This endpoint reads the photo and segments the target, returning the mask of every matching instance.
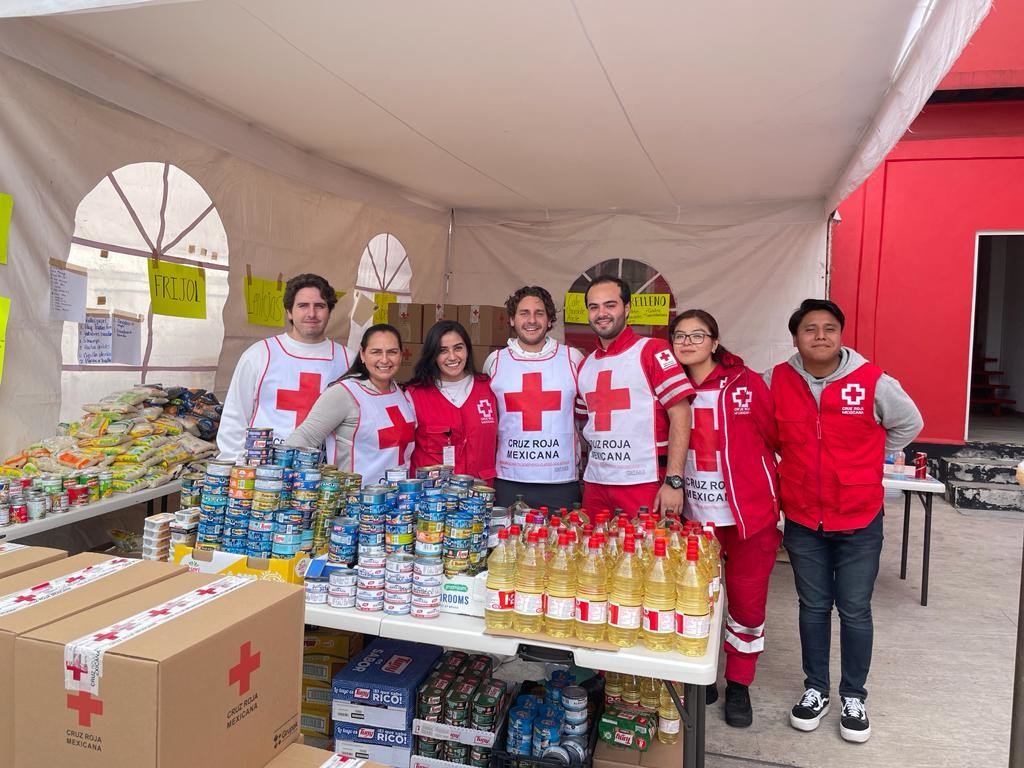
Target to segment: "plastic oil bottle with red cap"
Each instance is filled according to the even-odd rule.
[[[588,541],[587,553],[577,565],[577,592],[575,622],[576,634],[577,639],[593,642],[605,640],[608,598],[607,591],[607,570],[600,536],[591,536]]]
[[[710,630],[710,608],[708,598],[708,580],[699,560],[700,554],[696,534],[687,537],[685,557],[676,574],[676,596],[675,639],[676,649],[685,656],[701,656],[706,652]]]
[[[674,644],[676,601],[676,584],[673,570],[668,559],[667,540],[663,537],[654,537],[653,542],[652,559],[645,573],[641,640],[648,649],[656,651],[670,651]]]
[[[624,536],[623,551],[614,569],[609,576],[609,598],[607,638],[613,644],[620,647],[631,647],[637,644],[641,625],[644,590],[644,574],[641,563],[636,553],[636,543],[632,532]]]
[[[543,628],[544,616],[543,608],[546,570],[546,564],[541,551],[538,546],[538,531],[532,531],[528,536],[526,547],[517,560],[515,586],[516,591],[513,618],[513,630],[529,634],[539,633]]]
[[[577,590],[577,577],[575,559],[572,545],[573,537],[570,532],[563,532],[558,535],[558,543],[548,562],[546,577],[546,602],[544,624],[544,629],[547,634],[556,638],[570,638],[574,636],[575,628],[575,606]]]
[[[510,539],[509,529],[501,529],[498,533],[498,546],[493,549],[487,560],[487,578],[486,582],[487,602],[485,609],[485,625],[491,629],[511,629],[513,622],[513,611],[515,602],[516,568],[515,542]]]

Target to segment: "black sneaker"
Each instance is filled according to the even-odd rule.
[[[840,733],[842,738],[847,741],[859,743],[865,742],[869,739],[871,732],[869,721],[866,712],[864,701],[858,698],[850,697],[842,697],[842,708],[840,726]]]
[[[705,702],[707,706],[713,704],[718,701],[719,695],[717,683],[713,683],[705,686]]]
[[[793,727],[802,731],[812,731],[817,728],[821,720],[829,712],[829,697],[812,688],[807,688],[797,705],[791,710],[790,722]]]
[[[725,703],[724,707],[725,719],[728,725],[739,728],[749,727],[752,723],[752,709],[748,686],[731,681],[727,681],[725,693]]]

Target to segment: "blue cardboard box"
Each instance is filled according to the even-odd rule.
[[[395,747],[402,749],[411,748],[412,738],[410,731],[406,730],[389,729],[343,722],[334,722],[334,736],[336,740],[358,743]]]
[[[414,716],[417,689],[440,656],[443,649],[437,646],[392,639],[379,638],[356,655],[334,678],[332,684],[332,712],[334,720],[358,725],[392,729],[406,729]]]

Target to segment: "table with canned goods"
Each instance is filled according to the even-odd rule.
[[[576,665],[598,670],[635,674],[639,672],[647,676],[684,684],[684,702],[677,701],[684,731],[683,746],[683,768],[703,768],[705,752],[705,686],[716,681],[721,643],[721,610],[717,611],[711,627],[707,651],[702,657],[689,657],[673,652],[655,652],[640,646],[615,651],[594,649],[543,641],[524,642],[522,638],[486,635],[483,618],[442,612],[436,618],[425,620],[406,615],[391,615],[381,612],[368,612],[350,608],[331,608],[325,605],[306,605],[305,623],[324,627],[341,629],[388,638],[413,640],[467,651],[528,658],[541,658],[545,649],[570,655]]]
[[[67,512],[51,513],[37,519],[31,519],[25,522],[0,527],[0,540],[13,541],[127,508],[142,503],[147,504],[147,515],[154,514],[154,502],[159,498],[162,511],[167,511],[167,498],[180,492],[180,481],[174,480],[163,485],[132,492],[115,494],[110,497],[78,506],[69,506]]]

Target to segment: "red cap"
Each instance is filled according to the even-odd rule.
[[[635,526],[631,523],[626,523],[624,527],[625,532],[626,536],[635,535],[636,530]]]
[[[636,549],[635,537],[631,534],[627,534],[624,539],[623,548],[623,552],[634,553],[635,555]]]
[[[579,514],[575,511],[574,511],[569,514],[569,521],[574,524],[579,524],[580,520]]]
[[[518,524],[514,524],[508,529],[512,535],[520,535],[522,531],[520,526]]]
[[[527,543],[537,543],[539,539],[538,533],[537,531],[533,531],[528,534]]]
[[[656,538],[654,544],[654,553],[655,557],[665,557],[666,555],[667,541],[663,538]]]
[[[567,546],[571,544],[573,537],[571,533],[563,532],[558,534],[558,542],[559,546]]]
[[[656,525],[655,521],[652,517],[648,516],[644,521],[643,525],[645,530],[649,531],[655,529]]]
[[[542,527],[537,530],[538,537],[538,541],[541,538],[547,539],[549,531],[547,527]]]
[[[498,531],[498,536],[499,540],[507,540],[509,537],[509,530],[503,528]]]
[[[695,537],[688,537],[687,541],[686,558],[689,561],[695,561],[699,560],[699,554],[697,545],[697,541]]]
[[[610,510],[604,509],[602,511],[598,512],[596,516],[596,520],[598,523],[610,521],[611,515]]]
[[[593,525],[589,523],[586,523],[583,528],[584,535],[589,536],[591,535],[594,529]]]
[[[556,528],[561,527],[562,519],[557,516],[553,516],[550,520],[550,526]]]
[[[602,545],[601,538],[600,536],[591,536],[589,539],[588,548],[591,550],[600,549]]]

